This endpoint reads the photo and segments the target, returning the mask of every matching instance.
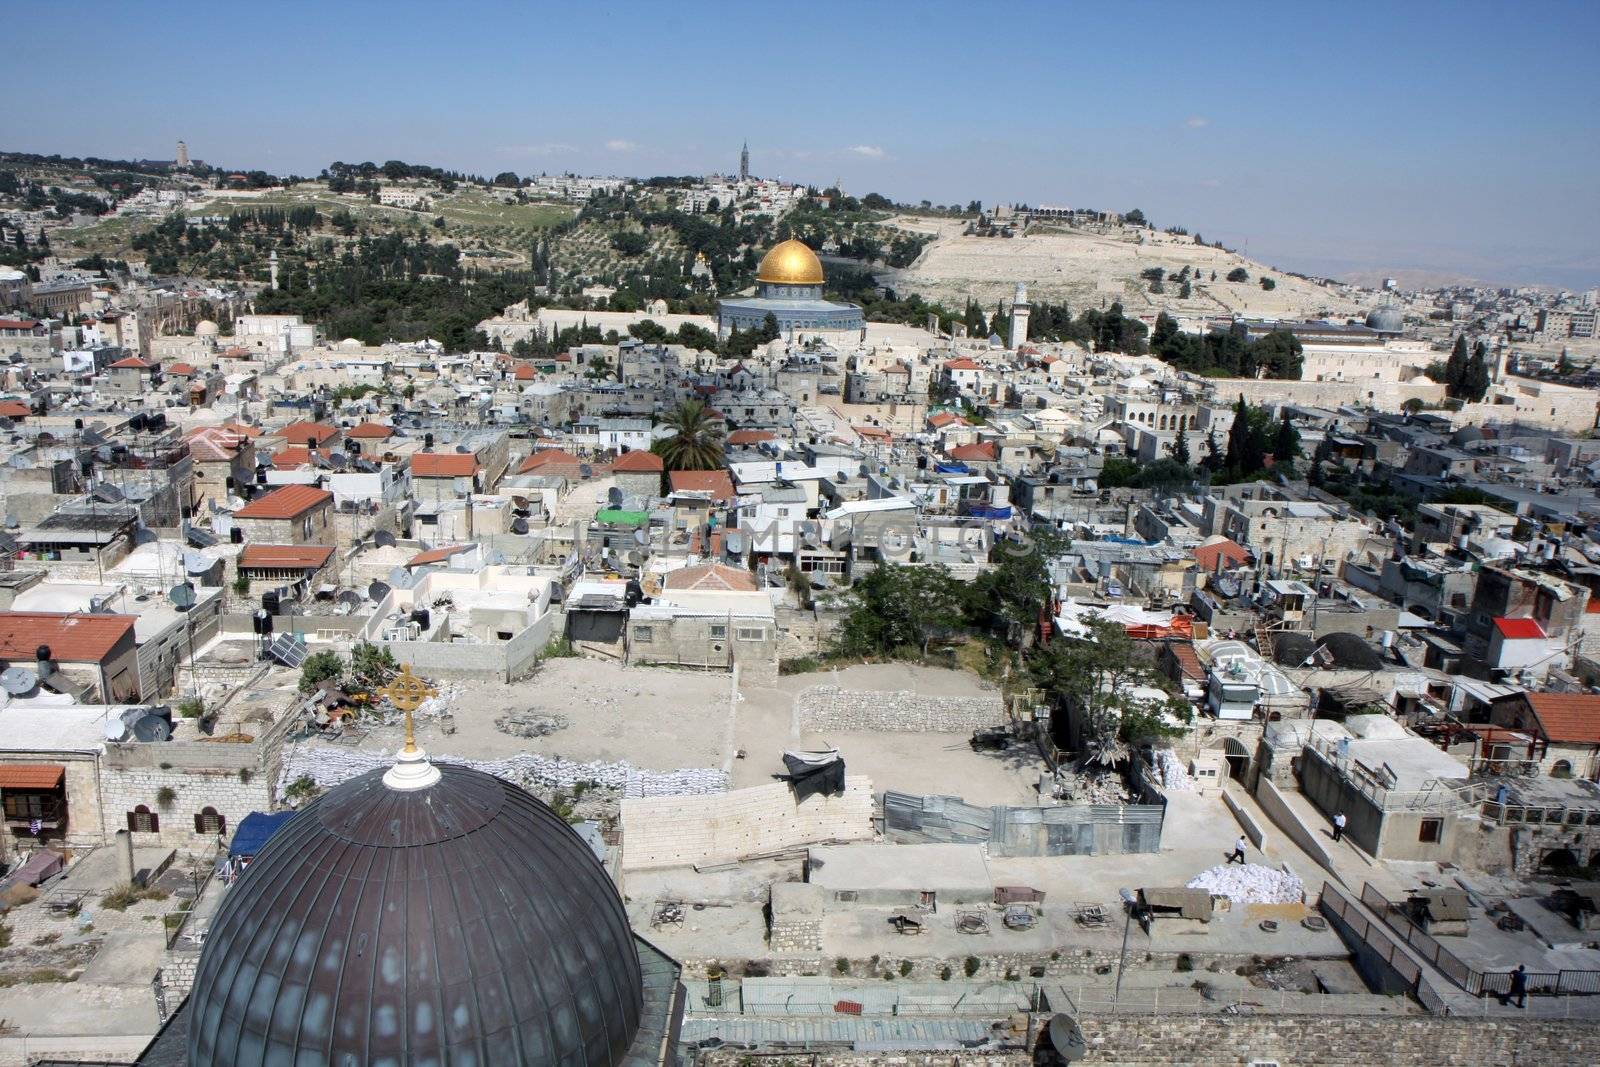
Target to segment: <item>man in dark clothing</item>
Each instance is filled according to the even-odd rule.
[[[1526,1008],[1527,986],[1527,976],[1525,966],[1520,964],[1510,973],[1510,990],[1507,1000],[1515,999],[1519,1008]]]

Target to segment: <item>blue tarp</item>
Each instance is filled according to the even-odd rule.
[[[235,830],[229,851],[231,857],[253,857],[260,853],[270,838],[290,819],[297,813],[293,810],[273,813],[252,812],[242,819]]]
[[[935,467],[936,473],[959,474],[965,474],[970,471],[964,463],[956,462],[948,463],[937,463]]]

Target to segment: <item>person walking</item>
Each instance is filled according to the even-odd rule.
[[[1227,863],[1231,864],[1236,861],[1242,865],[1246,865],[1246,849],[1248,845],[1247,839],[1242,835],[1236,840],[1233,852],[1228,857]]]
[[[1507,1000],[1515,999],[1519,1008],[1526,1009],[1527,987],[1527,975],[1525,965],[1519,964],[1510,974],[1510,990]]]
[[[1335,844],[1341,840],[1346,824],[1346,817],[1342,810],[1336,813],[1332,821],[1333,827],[1333,833],[1332,837]]]

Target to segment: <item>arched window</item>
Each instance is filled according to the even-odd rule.
[[[219,836],[225,833],[226,820],[215,808],[208,806],[195,816],[195,833],[210,836]]]
[[[1571,778],[1573,774],[1573,768],[1571,762],[1565,759],[1561,759],[1552,764],[1550,772],[1550,776],[1554,778]]]
[[[146,805],[138,805],[134,810],[127,813],[127,827],[129,831],[154,833],[159,831],[159,816],[151,811]]]

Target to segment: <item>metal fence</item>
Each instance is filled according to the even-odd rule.
[[[1466,963],[1412,921],[1400,906],[1390,901],[1368,883],[1363,886],[1361,901],[1424,960],[1453,982],[1474,996],[1510,996],[1512,972],[1483,972]],[[1600,994],[1600,970],[1561,970],[1552,972],[1525,971],[1526,994],[1555,996]]]
[[[886,834],[894,841],[917,843],[966,843],[987,845],[993,856],[1109,855],[1158,852],[1165,812],[1162,805],[1068,805],[1045,807],[972,806],[955,797],[917,795],[886,791],[882,800]]]
[[[1355,902],[1345,895],[1344,891],[1330,882],[1325,882],[1320,898],[1320,906],[1332,917],[1336,918],[1351,930],[1353,936],[1363,943],[1404,981],[1416,990],[1425,977],[1415,962],[1385,930],[1370,923]]]

